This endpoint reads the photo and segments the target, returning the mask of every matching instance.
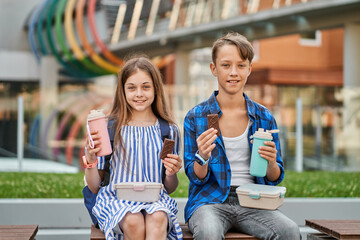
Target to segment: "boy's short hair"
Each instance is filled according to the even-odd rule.
[[[254,50],[251,44],[247,39],[247,38],[240,34],[236,32],[231,32],[218,39],[213,43],[212,50],[212,60],[215,65],[216,63],[217,53],[219,48],[225,45],[233,45],[237,47],[239,51],[241,58],[244,60],[248,59],[250,63],[252,62],[254,55]]]

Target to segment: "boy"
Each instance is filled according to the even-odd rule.
[[[254,177],[249,174],[250,158],[252,147],[250,137],[259,127],[267,130],[278,129],[275,120],[271,113],[264,107],[254,102],[243,92],[247,79],[251,72],[254,50],[245,37],[237,33],[230,33],[214,42],[212,50],[212,62],[210,66],[213,75],[217,77],[219,90],[214,92],[209,99],[190,110],[184,120],[184,153],[185,171],[190,181],[189,190],[189,198],[185,208],[185,219],[195,239],[223,239],[226,232],[231,228],[254,236],[260,239],[280,239],[295,240],[301,238],[298,226],[279,211],[264,210],[240,207],[235,189],[240,185],[252,183],[271,185],[276,185],[284,179],[284,171],[278,134],[273,134],[273,141],[265,142],[266,146],[259,148],[260,155],[268,161],[266,177]],[[213,128],[208,129],[207,118],[208,114],[218,114],[220,131]]]

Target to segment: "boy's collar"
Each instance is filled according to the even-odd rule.
[[[244,93],[243,93],[246,103],[248,115],[250,119],[254,120],[255,118],[255,106],[253,101]]]
[[[218,91],[216,89],[216,92],[215,90],[209,99],[208,103],[209,105],[209,109],[211,114],[219,114],[219,112],[221,117],[221,110],[218,104],[216,97],[218,95]]]
[[[213,93],[209,99],[208,101],[210,113],[213,114],[219,114],[220,112],[220,117],[222,113],[216,98],[219,92],[217,90],[213,92]],[[245,99],[246,102],[248,115],[250,119],[255,119],[255,107],[253,102],[244,92],[243,95]]]

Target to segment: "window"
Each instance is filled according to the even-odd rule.
[[[316,31],[306,32],[300,34],[299,44],[303,46],[311,46],[316,47],[321,46],[322,39],[321,35],[321,31],[317,30]]]

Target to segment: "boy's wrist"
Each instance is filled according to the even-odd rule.
[[[276,161],[274,162],[272,162],[268,161],[268,168],[272,169],[275,168],[279,168],[279,167]]]
[[[197,151],[195,155],[195,160],[199,165],[203,166],[207,164],[208,164],[209,160],[210,159],[205,160],[199,153],[199,151]]]

